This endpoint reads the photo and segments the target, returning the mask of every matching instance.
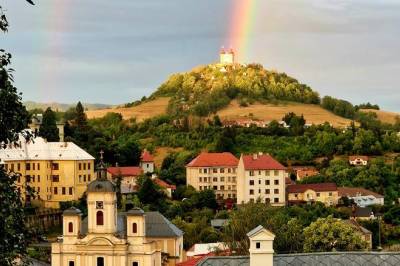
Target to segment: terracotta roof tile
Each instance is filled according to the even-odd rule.
[[[177,189],[176,188],[176,186],[174,185],[172,185],[158,178],[156,178],[155,177],[154,182],[161,187],[165,188],[169,188],[173,190]]]
[[[337,191],[337,187],[335,183],[318,183],[316,184],[301,184],[289,185],[287,188],[287,192],[290,193],[302,193],[309,189],[317,192],[330,191]]]
[[[120,175],[123,176],[138,176],[142,174],[143,172],[141,168],[136,166],[130,166],[126,167],[109,167],[107,168],[107,172],[114,176]]]
[[[369,159],[369,157],[368,156],[356,155],[352,155],[354,156],[349,156],[349,160],[352,161],[359,159],[361,159],[365,161],[368,161]]]
[[[238,159],[231,153],[230,152],[216,153],[209,153],[203,152],[199,155],[188,164],[187,163],[187,167],[215,167],[224,166],[237,167],[238,163]]]
[[[144,162],[154,162],[154,158],[150,152],[146,150],[145,149],[142,153],[141,157],[141,161]]]
[[[242,155],[243,159],[244,167],[247,170],[286,170],[286,167],[285,167],[277,161],[271,156],[266,154],[258,154],[256,155]]]

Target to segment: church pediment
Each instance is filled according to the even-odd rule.
[[[114,246],[114,245],[109,239],[102,237],[96,237],[98,238],[91,239],[87,244],[87,246]]]

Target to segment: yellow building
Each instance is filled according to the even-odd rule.
[[[254,202],[258,200],[272,205],[273,206],[284,206],[286,203],[286,195],[285,191],[287,172],[285,167],[268,154],[258,153],[260,154],[242,155],[239,161],[237,180],[237,203],[241,204],[249,202]]]
[[[328,206],[335,206],[338,202],[339,197],[337,188],[336,184],[332,183],[321,183],[317,184],[300,184],[290,185],[287,187],[288,199],[289,203],[292,204],[312,202],[321,202]]]
[[[31,141],[26,142],[25,140],[19,141],[18,146],[14,145],[9,145],[0,149],[0,163],[5,165],[5,170],[21,174],[17,181],[17,185],[23,196],[28,202],[33,198],[25,192],[28,185],[36,192],[35,200],[39,205],[48,208],[59,208],[59,202],[78,200],[85,191],[88,183],[93,180],[94,174],[94,157],[89,154],[78,146],[71,142],[47,142],[42,138],[38,137]]]
[[[159,266],[163,263],[161,253],[167,254],[168,258],[167,264],[172,265],[182,261],[183,239],[183,232],[174,225],[158,212],[145,212],[140,209],[135,208],[125,213],[117,213],[115,185],[108,180],[105,166],[101,162],[96,181],[91,182],[88,186],[87,192],[88,216],[82,222],[80,210],[73,208],[66,210],[63,215],[63,240],[52,244],[52,265],[57,266],[117,266],[122,265],[143,266],[148,265]]]
[[[236,199],[236,183],[238,159],[232,154],[228,152],[220,153],[209,153],[203,152],[190,162],[186,167],[186,175],[187,185],[193,186],[197,190],[213,189],[218,199]]]

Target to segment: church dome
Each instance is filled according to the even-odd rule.
[[[107,180],[101,180],[97,179],[88,184],[87,192],[116,192],[115,186],[114,185],[111,181]]]

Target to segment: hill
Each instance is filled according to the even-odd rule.
[[[72,107],[76,107],[76,103],[72,104],[60,103],[52,102],[54,103],[42,103],[31,101],[27,101],[23,103],[26,107],[28,111],[34,109],[41,109],[45,110],[50,106],[52,110],[56,111],[65,111]],[[84,106],[86,110],[94,110],[99,109],[110,108],[111,106],[112,105],[104,104],[100,104],[94,103],[96,104],[87,103],[83,103],[83,107]]]
[[[227,106],[216,113],[223,119],[221,120],[236,120],[244,118],[248,118],[264,120],[268,121],[273,120],[281,120],[286,113],[293,112],[299,115],[303,114],[307,123],[316,124],[320,124],[328,121],[333,125],[337,127],[343,127],[350,124],[351,120],[340,117],[322,108],[318,105],[289,102],[282,102],[274,104],[271,103],[267,104],[255,103],[246,107],[241,107],[238,101],[234,100]],[[128,119],[135,118],[139,121],[159,115],[166,114],[167,112],[169,98],[167,96],[148,101],[137,106],[126,108],[116,108],[88,111],[86,111],[88,118],[96,118],[104,116],[106,113],[111,112],[120,113],[124,119]]]
[[[377,118],[383,122],[391,124],[393,124],[400,120],[400,113],[391,112],[387,111],[371,109],[362,109],[359,111],[366,112],[373,112],[377,114]]]
[[[110,108],[98,110],[92,110],[86,112],[88,118],[95,118],[102,117],[109,112],[120,113],[124,119],[136,118],[137,121],[140,122],[146,119],[166,113],[170,97],[161,97],[156,99],[145,102],[133,107],[127,107],[129,108],[122,107]]]

